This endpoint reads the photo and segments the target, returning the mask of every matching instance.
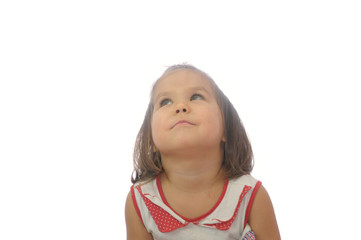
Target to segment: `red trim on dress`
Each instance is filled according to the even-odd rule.
[[[241,203],[243,200],[243,198],[251,188],[250,186],[245,185],[241,194],[235,210],[233,216],[229,220],[225,221],[220,220],[218,219],[214,219],[220,221],[220,223],[212,224],[204,224],[208,226],[213,226],[220,230],[228,230],[231,226],[235,219],[238,213]]]
[[[244,226],[245,227],[248,221],[249,216],[251,211],[254,199],[258,190],[262,183],[261,181],[258,181],[255,186],[252,192],[252,194],[249,201],[246,211],[245,217]]]
[[[156,185],[157,183],[158,190],[163,202],[175,213],[183,219],[187,221],[187,222],[191,222],[195,224],[209,215],[217,208],[223,199],[227,190],[229,181],[227,179],[225,182],[221,195],[215,205],[206,213],[198,217],[192,219],[184,217],[178,213],[170,206],[165,197],[163,191],[161,184],[160,175],[158,175],[156,181]]]
[[[175,218],[169,213],[159,206],[155,204],[144,195],[150,195],[148,194],[143,194],[140,185],[139,185],[136,187],[139,192],[140,193],[147,208],[154,221],[157,226],[159,231],[163,233],[169,232],[174,230],[185,226],[189,224],[189,222],[187,222],[183,223],[178,220]]]
[[[137,213],[143,224],[144,225],[143,219],[142,219],[141,215],[140,210],[137,203],[134,191],[134,186],[135,185],[131,186],[131,195],[133,203],[134,206]]]

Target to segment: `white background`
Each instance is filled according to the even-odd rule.
[[[145,112],[152,83],[168,65],[185,62],[191,63],[210,74],[236,107],[252,142],[255,156],[254,176],[262,181],[273,201],[283,239],[356,239],[359,225],[361,194],[358,186],[360,182],[361,91],[361,10],[359,1],[210,1],[65,1],[13,1],[0,2],[0,239],[125,239],[124,204],[131,182],[133,144]]]

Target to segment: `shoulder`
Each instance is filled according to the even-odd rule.
[[[144,225],[137,212],[136,208],[134,204],[132,195],[131,190],[128,194],[126,201],[125,210],[125,215],[127,234],[127,240],[135,240],[140,239],[151,240],[153,239],[150,233],[148,233]]]
[[[261,184],[258,190],[255,195],[248,222],[256,236],[257,240],[269,239],[273,239],[277,240],[280,239],[280,236],[276,219],[272,203],[269,195],[265,188]]]

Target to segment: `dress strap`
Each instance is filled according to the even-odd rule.
[[[144,224],[140,211],[139,207],[137,203],[135,194],[134,189],[134,185],[132,185],[131,188],[131,195],[133,203],[134,206],[137,213],[139,217],[143,223]]]
[[[245,217],[244,226],[245,228],[248,221],[249,216],[251,211],[254,199],[258,190],[262,183],[261,181],[258,181],[255,186],[254,188],[251,196],[247,207]]]

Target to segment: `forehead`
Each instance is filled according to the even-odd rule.
[[[153,90],[152,94],[152,98],[157,97],[155,96],[161,92],[169,92],[184,88],[203,88],[211,93],[214,93],[214,89],[213,86],[208,78],[202,74],[193,70],[185,69],[179,69],[166,74],[159,79],[156,83]]]

